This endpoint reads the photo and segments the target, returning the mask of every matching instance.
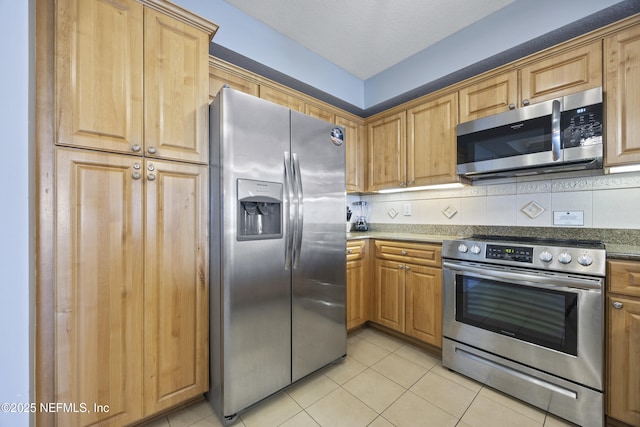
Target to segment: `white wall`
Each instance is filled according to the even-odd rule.
[[[580,228],[640,229],[640,173],[632,173],[604,175],[592,175],[588,173],[572,177],[567,174],[535,180],[527,179],[514,179],[450,190],[438,190],[370,195],[360,197],[371,203],[370,223],[399,224],[465,225],[554,227],[554,212],[582,212],[583,224]],[[404,216],[404,205],[409,203],[412,215]],[[392,219],[388,214],[393,209],[400,213]]]
[[[0,403],[32,403],[30,381],[30,375],[32,359],[30,349],[31,336],[30,313],[31,278],[30,267],[30,212],[29,187],[31,127],[30,121],[33,105],[30,101],[30,58],[31,48],[29,15],[33,1],[0,0],[0,26],[2,33],[0,40],[0,57],[4,58],[0,81],[0,128],[2,132],[2,166],[0,170],[0,192],[2,225],[0,233],[0,340],[2,347],[0,354]],[[0,426],[29,426],[29,413],[7,413],[0,409]]]

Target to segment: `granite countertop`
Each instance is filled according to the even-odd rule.
[[[377,231],[369,231],[365,232],[347,232],[347,240],[370,239],[379,239],[405,241],[421,243],[430,243],[441,244],[443,240],[452,240],[464,238],[464,235],[448,235],[432,234],[415,232]],[[605,240],[605,245],[608,259],[618,259],[640,261],[640,243],[636,245],[612,243],[607,243]]]

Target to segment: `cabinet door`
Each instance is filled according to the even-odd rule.
[[[640,98],[638,94],[640,90],[640,25],[605,39],[605,61],[606,71],[604,93],[605,91],[606,117],[606,149],[605,166],[611,166],[622,165],[640,162],[640,119]]]
[[[145,131],[145,147],[147,156],[192,162],[207,163],[209,159],[208,150],[208,121],[209,79],[208,60],[209,36],[204,32],[173,18],[146,7],[144,14],[144,46]]]
[[[208,390],[208,190],[207,167],[179,163],[147,160],[144,172],[146,184],[145,283],[145,303],[144,310],[145,332],[144,336],[145,364],[145,416],[154,413],[196,396]]]
[[[359,326],[366,322],[367,318],[367,306],[365,290],[366,270],[366,263],[364,258],[346,262],[347,294],[347,329],[351,329]]]
[[[572,49],[568,52],[552,56],[526,66],[521,69],[521,105],[527,105],[545,101],[569,94],[578,92],[602,86],[602,52],[601,41],[589,45]]]
[[[400,332],[404,332],[405,314],[404,264],[391,261],[376,259],[375,280],[375,304],[374,321],[380,324]]]
[[[406,334],[440,348],[442,344],[441,307],[441,293],[442,283],[441,279],[442,273],[441,269],[409,264],[406,264],[405,269],[406,320],[405,329]]]
[[[459,90],[460,123],[510,110],[510,104],[515,108],[518,104],[518,80],[517,71],[513,70],[476,83]]]
[[[407,111],[408,130],[407,141],[407,186],[418,186],[453,182],[456,178],[456,128],[458,113],[456,94],[451,94],[411,109]]]
[[[55,142],[59,144],[107,151],[128,153],[143,146],[143,5],[133,0],[94,1],[78,0],[59,0],[56,9],[56,65],[55,76],[56,98],[55,105],[56,129]]]
[[[267,100],[286,107],[298,112],[305,113],[305,103],[300,99],[278,90],[261,84],[260,89],[260,97]]]
[[[635,426],[640,425],[640,300],[628,298],[619,298],[611,295],[608,299],[608,385],[607,389],[608,403],[608,415],[616,419]],[[621,308],[614,308],[613,303],[622,304]]]
[[[335,123],[335,115],[332,113],[310,104],[305,104],[305,114],[315,117],[330,123]]]
[[[259,96],[259,85],[237,73],[233,73],[216,67],[210,64],[209,71],[209,102],[213,101],[221,88],[225,85],[227,85],[232,88],[255,96]]]
[[[336,124],[345,128],[346,162],[346,186],[347,192],[365,192],[365,180],[364,178],[366,166],[366,148],[363,141],[364,137],[364,125],[352,121],[336,115]]]
[[[143,314],[142,180],[133,178],[134,166],[140,160],[133,157],[63,148],[56,150],[56,219],[55,238],[56,246],[55,269],[55,350],[56,402],[109,405],[109,412],[95,411],[92,405],[85,414],[61,411],[56,414],[58,426],[86,426],[91,425],[118,426],[125,425],[142,418],[142,404]]]
[[[369,183],[367,191],[375,191],[383,189],[404,187],[406,179],[406,112],[402,112],[381,118],[368,124]]]

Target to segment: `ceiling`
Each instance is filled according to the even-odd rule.
[[[260,0],[224,0],[229,4],[253,17],[296,42],[344,69],[360,79],[365,80],[417,53],[465,27],[516,1],[514,0]]]

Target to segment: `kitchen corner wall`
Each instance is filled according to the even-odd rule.
[[[554,213],[578,213],[583,215],[583,224],[576,228],[640,229],[640,172],[604,175],[587,173],[579,174],[546,175],[546,179],[534,178],[521,178],[506,180],[493,180],[458,189],[420,191],[356,196],[351,194],[347,199],[349,205],[358,200],[368,201],[371,205],[370,224],[399,224],[464,225],[535,227],[568,227],[554,223]],[[410,210],[411,215],[405,215],[406,208]]]

